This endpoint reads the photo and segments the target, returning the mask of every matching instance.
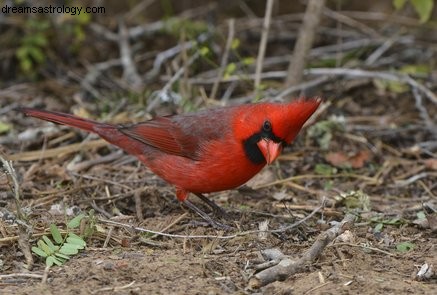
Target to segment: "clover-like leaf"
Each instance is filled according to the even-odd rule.
[[[83,214],[79,214],[79,215],[70,220],[67,224],[67,228],[72,229],[79,227],[81,220],[86,216]]]
[[[52,236],[54,240],[57,244],[61,244],[63,240],[62,236],[58,228],[55,224],[50,224],[50,231]]]

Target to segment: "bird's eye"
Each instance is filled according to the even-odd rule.
[[[268,132],[270,132],[272,130],[272,126],[270,121],[266,120],[265,122],[264,120],[263,127],[263,131]]]

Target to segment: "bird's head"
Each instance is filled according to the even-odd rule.
[[[234,134],[242,143],[247,157],[255,164],[261,164],[265,163],[270,164],[279,156],[284,146],[291,143],[307,120],[315,111],[321,102],[320,97],[306,100],[301,99],[288,103],[261,103],[249,105],[239,109],[234,120]]]

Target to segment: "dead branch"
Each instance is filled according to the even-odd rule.
[[[235,33],[235,19],[231,18],[228,22],[229,29],[224,52],[222,58],[219,70],[215,81],[212,88],[210,95],[210,99],[215,99],[219,86],[221,80],[227,64],[230,50],[231,48]]]
[[[143,84],[142,80],[139,75],[133,60],[131,47],[129,41],[128,30],[124,22],[120,20],[119,25],[119,37],[118,41],[120,52],[121,60],[123,68],[123,78],[127,83],[132,85],[131,89],[140,90]]]
[[[256,289],[278,280],[284,280],[292,275],[303,271],[307,264],[316,260],[322,253],[326,246],[334,240],[334,239],[352,226],[355,220],[355,215],[351,214],[347,214],[342,221],[336,224],[332,227],[318,236],[315,242],[308,251],[303,254],[303,256],[296,260],[289,258],[284,258],[276,265],[266,269],[254,275],[249,281],[249,287],[252,289]]]
[[[286,87],[295,86],[293,85],[299,84],[302,79],[304,67],[305,67],[307,57],[314,40],[316,30],[319,23],[322,11],[325,4],[325,0],[309,0],[309,2],[305,14],[302,27],[299,32],[298,38],[294,49],[293,56],[288,69],[287,79],[286,83]]]
[[[272,11],[274,2],[274,0],[268,0],[267,2],[265,15],[262,30],[261,40],[260,43],[258,53],[256,64],[256,68],[255,79],[254,87],[256,91],[259,89],[260,84],[261,80],[261,76],[260,76],[262,71],[265,54],[267,43],[268,36],[271,20]]]
[[[28,225],[26,221],[27,217],[23,210],[22,210],[20,198],[20,189],[17,176],[14,167],[12,166],[12,162],[5,160],[0,154],[0,161],[2,165],[2,169],[5,172],[11,183],[10,185],[11,189],[14,194],[16,207],[17,219],[15,222],[18,224],[18,244],[25,257],[26,261],[26,268],[31,270],[33,266],[33,258],[29,241],[29,238],[31,234],[32,228]]]

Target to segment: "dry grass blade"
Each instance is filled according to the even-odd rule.
[[[7,160],[12,161],[31,161],[49,158],[54,157],[58,157],[66,154],[73,153],[87,149],[98,148],[108,145],[106,141],[102,139],[90,141],[79,143],[71,144],[66,146],[54,148],[49,149],[41,151],[35,151],[23,152],[10,155],[7,156]]]

